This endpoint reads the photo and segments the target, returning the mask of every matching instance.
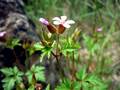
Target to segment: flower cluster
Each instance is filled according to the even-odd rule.
[[[50,33],[57,33],[57,34],[62,34],[65,31],[66,28],[70,28],[71,27],[71,24],[74,24],[76,22],[72,20],[67,20],[67,16],[55,17],[52,19],[53,20],[53,24],[50,23],[49,21],[43,18],[41,18],[39,20],[43,24],[46,25]],[[53,25],[54,24],[54,25]]]

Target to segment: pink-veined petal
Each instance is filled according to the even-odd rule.
[[[46,19],[42,18],[40,18],[39,21],[45,25],[49,25],[49,23]]]
[[[62,23],[59,21],[53,21],[54,26],[55,25],[58,25]]]
[[[70,28],[71,26],[69,24],[65,23],[62,25],[66,28]]]
[[[76,22],[72,20],[68,20],[64,23],[70,24],[74,24]]]
[[[65,21],[67,18],[67,16],[61,16],[61,21]]]
[[[58,17],[55,17],[51,20],[60,21],[62,20]]]

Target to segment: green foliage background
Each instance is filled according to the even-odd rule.
[[[28,16],[34,20],[38,20],[41,17],[46,17],[50,19],[51,18],[55,16],[67,15],[67,16],[72,18],[77,21],[82,22],[80,21],[84,21],[91,24],[95,24],[99,26],[100,25],[106,26],[110,26],[112,23],[112,22],[116,21],[118,25],[120,22],[118,20],[120,17],[120,1],[118,0],[29,0],[27,4],[25,5],[26,9],[27,13],[28,11]]]

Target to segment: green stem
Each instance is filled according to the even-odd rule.
[[[59,51],[59,34],[57,34],[56,39],[57,37],[56,41],[57,45],[56,50],[56,55],[58,55]]]
[[[60,56],[59,49],[59,34],[56,34],[56,45],[57,43],[56,48],[56,60],[59,64],[59,54]]]
[[[66,60],[66,64],[69,70],[70,65],[69,60],[69,53],[67,51]]]
[[[56,38],[56,44],[57,42],[56,49],[56,53],[55,57],[59,68],[59,72],[61,75],[62,80],[64,78],[62,76],[64,75],[64,71],[62,66],[61,68],[60,57],[59,44],[60,44],[59,39],[59,34],[55,34],[57,35]]]
[[[74,77],[75,73],[75,63],[74,54],[74,50],[72,53],[73,57],[72,55],[72,78],[74,81],[75,75]]]
[[[75,77],[75,65],[74,54],[74,50],[72,53],[72,71],[71,75],[72,73],[71,85],[71,90],[74,90],[74,86],[73,85]]]

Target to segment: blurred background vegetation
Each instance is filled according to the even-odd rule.
[[[120,1],[118,0],[28,0],[26,3],[25,8],[29,17],[31,18],[36,22],[41,17],[45,17],[49,19],[50,19],[55,16],[58,16],[65,15],[73,19],[79,23],[79,25],[84,22],[84,23],[89,24],[94,26],[105,27],[103,28],[110,27],[113,22],[117,31],[120,25]]]

